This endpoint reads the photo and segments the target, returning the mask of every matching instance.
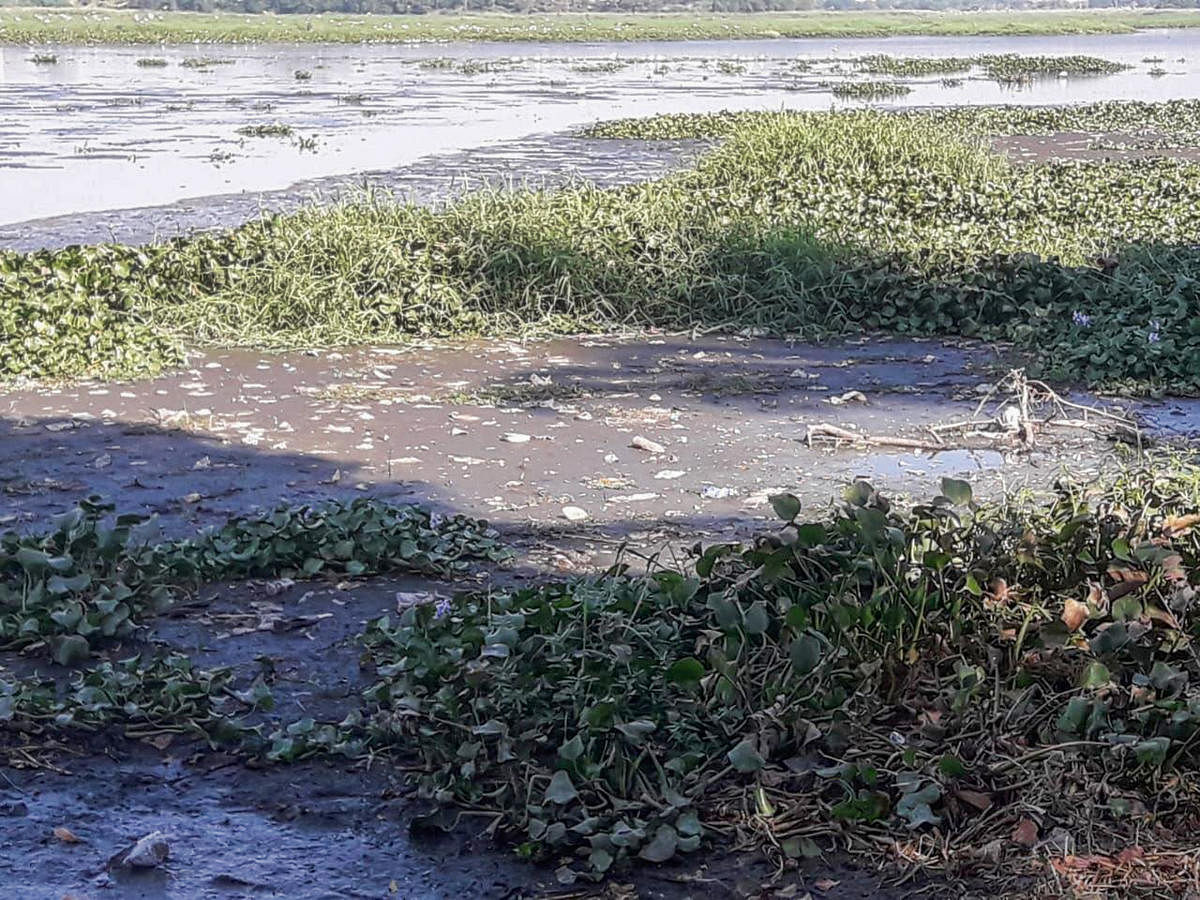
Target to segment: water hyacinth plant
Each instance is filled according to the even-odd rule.
[[[1164,104],[1114,104],[1057,110],[1016,108],[919,112],[784,113],[669,117],[596,127],[593,136],[725,137],[691,168],[650,184],[608,190],[582,185],[561,191],[482,191],[435,210],[377,197],[265,219],[235,230],[136,248],[110,246],[1,256],[0,363],[8,377],[151,371],[168,363],[188,344],[293,347],[479,333],[548,333],[620,326],[752,328],[815,338],[865,331],[976,337],[1013,343],[1040,375],[1126,389],[1200,391],[1200,332],[1191,310],[1200,276],[1200,165],[1166,157],[1013,164],[985,143],[989,134],[1094,127],[1116,130],[1136,122],[1184,140],[1197,133],[1198,102]],[[1145,323],[1153,321],[1166,352],[1147,357]],[[286,125],[247,126],[246,135],[284,135]],[[1091,321],[1083,341],[1073,312],[1085,310]]]

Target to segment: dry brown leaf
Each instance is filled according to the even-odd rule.
[[[1182,516],[1167,516],[1163,523],[1162,531],[1165,536],[1179,536],[1185,534],[1191,530],[1193,526],[1200,524],[1200,514],[1190,514]]]
[[[58,826],[53,829],[53,835],[63,843],[74,844],[83,842],[71,830],[63,826]]]
[[[1144,610],[1146,617],[1166,628],[1176,630],[1180,630],[1180,625],[1174,614],[1169,611],[1152,604],[1146,604]]]
[[[1070,632],[1077,631],[1087,620],[1089,616],[1089,606],[1085,603],[1069,597],[1065,599],[1061,620]]]
[[[1145,584],[1149,578],[1146,572],[1125,567],[1110,566],[1108,570],[1108,575],[1117,581],[1135,585]]]
[[[832,888],[837,886],[840,882],[836,880],[826,878],[824,879],[819,879],[814,882],[814,887],[821,891],[828,891]]]
[[[1108,612],[1108,601],[1105,593],[1103,589],[1099,584],[1091,583],[1088,590],[1087,603],[1090,608],[1094,611],[1102,614]]]
[[[1038,825],[1029,818],[1023,818],[1018,823],[1012,832],[1011,839],[1016,843],[1026,847],[1031,847],[1038,842]]]
[[[955,796],[963,802],[979,811],[986,811],[992,804],[992,795],[988,793],[966,789],[959,789],[955,791]]]
[[[1122,850],[1116,857],[1116,861],[1120,864],[1127,865],[1144,858],[1144,850],[1139,846],[1135,845]],[[1200,521],[1200,516],[1196,516],[1197,521]]]

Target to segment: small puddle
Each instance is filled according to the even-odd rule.
[[[870,454],[855,464],[855,474],[870,479],[900,478],[933,474],[942,475],[994,470],[1003,467],[1005,461],[1002,453],[994,450],[953,449],[930,454],[918,451],[913,453],[876,453]]]

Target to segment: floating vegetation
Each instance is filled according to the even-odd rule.
[[[964,83],[963,79],[951,78],[942,78],[940,81],[941,86],[945,88],[954,88],[961,87]]]
[[[293,74],[294,79],[298,81],[307,81],[312,79],[312,72],[308,70],[296,70]]]
[[[234,64],[235,60],[229,58],[207,57],[190,57],[181,61],[180,65],[185,68],[204,69],[220,65],[230,65]]]
[[[39,65],[53,65],[58,63],[58,58],[56,54],[50,53],[40,53],[30,57],[30,62]]]
[[[1148,70],[1148,74],[1152,77],[1158,78],[1167,75],[1167,70],[1157,66]]]
[[[168,66],[168,62],[165,58],[144,57],[136,60],[136,66],[144,68],[160,68]]]
[[[259,138],[268,137],[289,137],[295,132],[291,126],[277,122],[244,126],[237,129],[236,133],[240,135]]]
[[[588,74],[594,74],[611,73],[623,70],[629,66],[629,62],[621,60],[608,60],[604,61],[583,63],[571,66],[571,70],[579,73]]]
[[[864,81],[860,82],[842,82],[829,85],[829,89],[833,95],[841,98],[865,100],[875,100],[903,96],[911,92],[912,88],[907,85],[895,82],[877,81]]]
[[[364,93],[353,93],[338,96],[337,101],[342,104],[349,105],[361,105],[366,102],[368,96]]]
[[[318,145],[317,138],[312,136],[301,136],[297,138],[296,145],[301,152],[316,152]]]
[[[975,58],[961,57],[942,57],[904,58],[885,55],[871,55],[854,60],[853,64],[859,71],[870,74],[881,74],[901,77],[966,72],[977,64]]]
[[[1068,77],[1109,75],[1129,69],[1128,65],[1088,56],[1029,56],[1013,54],[979,56],[977,61],[989,78],[1006,83],[1018,83],[1038,77]]]
[[[721,60],[717,62],[715,67],[718,72],[728,75],[737,75],[744,74],[747,70],[746,64],[725,60]]]

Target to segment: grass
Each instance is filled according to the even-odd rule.
[[[1014,128],[1133,124],[1170,130],[1195,127],[1200,102],[1113,104],[1066,110],[975,110],[896,115],[868,112],[679,117],[598,127],[595,134],[634,136],[728,134],[727,141],[687,170],[647,185],[607,190],[584,185],[555,193],[485,191],[436,210],[376,197],[269,219],[226,233],[183,238],[144,249],[106,246],[0,257],[0,334],[11,334],[0,357],[6,375],[37,377],[148,373],[176,358],[181,345],[300,347],[480,333],[551,333],[633,327],[754,329],[815,339],[872,331],[896,334],[971,336],[1012,344],[1045,377],[1083,381],[1110,389],[1200,392],[1200,329],[1192,312],[1200,298],[1200,165],[1167,159],[1014,165],[971,136]]]
[[[387,43],[455,40],[522,41],[622,41],[694,39],[919,35],[997,35],[1126,33],[1143,28],[1200,26],[1200,13],[1194,10],[940,13],[932,12],[838,12],[691,14],[540,14],[530,15],[468,14],[404,16],[208,14],[87,9],[4,9],[0,11],[0,42],[15,44],[67,43],[96,44],[314,42]]]

